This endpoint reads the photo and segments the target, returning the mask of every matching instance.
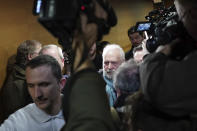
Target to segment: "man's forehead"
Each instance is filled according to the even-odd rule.
[[[106,57],[112,56],[116,57],[122,55],[120,53],[120,49],[116,48],[115,48],[108,50],[108,51],[105,56]]]
[[[106,54],[105,59],[105,61],[117,61],[121,60],[121,58],[120,53],[108,53],[110,54]]]
[[[27,67],[26,69],[26,73],[30,73],[35,72],[39,73],[46,70],[48,71],[45,73],[51,72],[51,67],[47,65],[41,65],[33,68],[31,67]]]
[[[135,36],[139,36],[140,35],[139,32],[135,32],[129,35],[130,37]]]
[[[44,65],[42,66],[40,66],[35,68],[27,67],[26,70],[26,78],[27,82],[34,81],[38,81],[42,80],[50,79],[53,77],[54,77],[50,66]]]

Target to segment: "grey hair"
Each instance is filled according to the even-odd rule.
[[[125,62],[119,66],[115,73],[113,77],[113,84],[115,88],[119,88],[121,92],[133,93],[138,90],[139,90],[140,85],[139,68],[136,62],[132,59],[129,59],[131,60]]]
[[[41,48],[42,45],[39,41],[35,40],[26,40],[20,44],[17,49],[16,62],[16,63],[24,65],[28,62],[28,54],[34,54],[37,46],[40,46]]]
[[[47,49],[53,48],[57,48],[58,54],[61,59],[64,59],[62,48],[54,44],[51,44],[47,45],[43,46],[43,47],[40,52],[40,54],[43,54],[43,51]]]
[[[119,49],[120,54],[121,58],[121,60],[123,60],[124,62],[125,58],[125,54],[122,48],[117,44],[109,44],[108,46],[107,44],[103,50],[103,55],[102,53],[103,61],[104,61],[105,56],[109,50]]]

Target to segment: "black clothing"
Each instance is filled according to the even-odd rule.
[[[133,49],[135,48],[131,48],[128,52],[125,53],[125,59],[128,60],[131,58],[133,58]]]
[[[76,73],[72,75],[69,78],[64,88],[65,88],[63,104],[63,111],[66,122],[66,124],[63,129],[62,131],[111,131],[115,131],[113,124],[112,118],[110,113],[110,109],[105,88],[105,83],[101,76],[94,70],[92,69],[87,69]]]

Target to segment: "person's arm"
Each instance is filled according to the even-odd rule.
[[[0,131],[20,131],[17,129],[17,125],[23,124],[19,122],[20,123],[16,123],[18,122],[15,115],[12,115],[8,117],[9,118],[5,120],[0,126]]]
[[[197,75],[196,66],[197,68],[197,54],[194,54],[186,60],[180,61],[176,61],[170,60],[168,56],[167,56],[169,49],[164,50],[162,49],[156,53],[148,55],[140,67],[140,74],[142,89],[145,96],[145,99],[152,103],[155,107],[164,112],[173,115],[179,116],[180,115],[188,115],[188,113],[195,113],[197,109],[196,103],[197,99],[197,91],[196,87]]]

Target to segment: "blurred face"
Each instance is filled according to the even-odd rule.
[[[45,65],[32,69],[29,67],[27,67],[26,72],[26,80],[27,82],[28,90],[34,102],[37,106],[37,107],[46,112],[47,112],[54,109],[57,104],[60,100],[60,95],[62,85],[63,86],[60,81],[59,83],[57,80],[53,75],[51,71],[51,68]]]
[[[109,50],[104,57],[103,66],[104,70],[103,71],[104,77],[105,75],[108,79],[112,79],[113,77],[113,75],[117,68],[120,66],[123,61],[121,58],[120,53],[121,52],[117,49],[113,49],[115,50]]]
[[[47,55],[49,55],[55,58],[58,62],[60,64],[61,70],[63,70],[64,64],[64,59],[61,59],[61,58],[58,52],[57,48],[50,48],[43,50],[42,54]]]
[[[143,40],[143,37],[137,32],[131,34],[130,33],[129,38],[133,46],[135,47],[141,44]]]
[[[33,54],[32,54],[28,57],[29,59],[30,60],[38,56],[41,49],[42,48],[40,44],[38,44],[37,46],[36,44],[36,49],[35,49]]]
[[[197,31],[195,27],[197,27],[197,6],[195,5],[182,3],[178,0],[176,0],[175,3],[175,4],[177,11],[178,14],[180,19],[183,23],[188,32],[193,38],[194,39],[197,41]]]

